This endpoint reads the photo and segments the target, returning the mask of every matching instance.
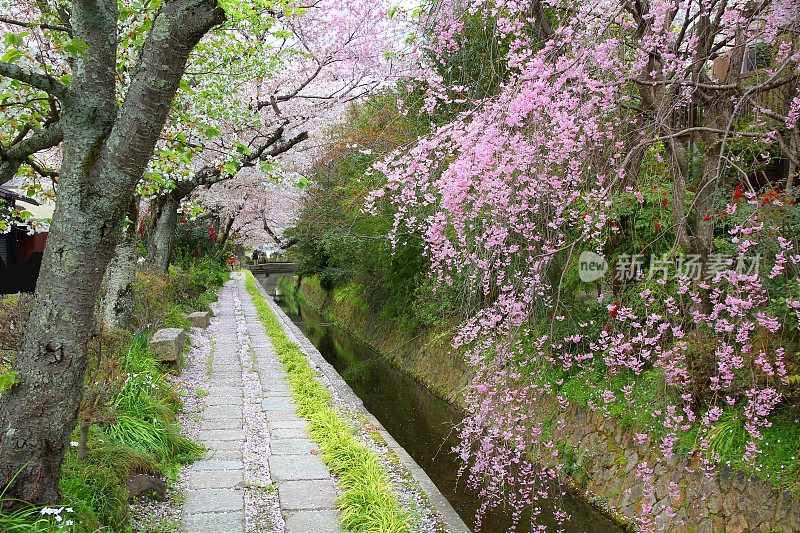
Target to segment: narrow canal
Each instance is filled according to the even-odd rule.
[[[325,322],[316,311],[278,294],[276,301],[362,400],[365,406],[425,471],[467,524],[474,528],[474,518],[480,502],[476,494],[465,486],[465,479],[458,476],[460,462],[451,450],[457,443],[457,433],[454,428],[463,417],[460,411],[435,395],[414,379],[388,362],[379,354],[340,328]],[[559,507],[568,512],[572,518],[566,528],[567,532],[618,532],[623,531],[607,518],[579,498],[568,495],[559,501]],[[481,530],[488,533],[507,532],[511,524],[510,511],[491,513],[483,519]],[[558,530],[549,510],[545,509],[540,518],[550,532]],[[276,294],[274,284],[267,289]],[[517,531],[530,531],[530,528],[518,528]]]

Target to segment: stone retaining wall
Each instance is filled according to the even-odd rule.
[[[620,520],[632,524],[643,504],[653,505],[657,526],[671,532],[742,533],[746,532],[783,533],[800,532],[800,499],[787,491],[780,491],[756,478],[726,467],[710,478],[699,472],[699,460],[675,459],[658,463],[660,452],[656,443],[637,444],[632,432],[616,421],[578,405],[570,405],[553,425],[555,440],[574,448],[576,461],[585,475],[585,480],[574,480],[577,489],[599,500]],[[432,333],[403,333],[390,321],[382,320],[345,302],[335,302],[328,294],[304,282],[301,293],[309,304],[379,352],[390,357],[395,364],[415,377],[441,396],[460,405],[460,392],[469,381],[469,367],[449,346],[449,337],[431,341]],[[648,502],[643,498],[644,484],[634,473],[642,460],[654,468],[655,496]],[[667,514],[672,482],[678,485],[680,496],[672,503],[678,514],[671,518]],[[539,413],[542,419],[557,410],[551,405],[543,405]]]
[[[653,505],[657,526],[666,526],[666,531],[681,532],[791,532],[800,531],[800,500],[787,491],[780,491],[756,478],[724,467],[711,479],[699,472],[700,460],[675,459],[658,463],[659,451],[656,444],[649,442],[638,445],[632,433],[615,420],[581,406],[572,405],[561,415],[564,425],[553,433],[556,440],[569,443],[576,451],[576,459],[587,474],[586,491],[603,499],[614,512],[629,522],[633,520],[643,504]],[[643,482],[634,475],[637,465],[643,461],[654,468],[655,496],[648,502],[643,497]],[[677,513],[672,519],[667,515],[670,499],[670,485],[673,481],[679,487],[678,496],[672,503]]]

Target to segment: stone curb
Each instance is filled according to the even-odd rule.
[[[331,385],[343,400],[352,405],[357,411],[365,416],[387,443],[387,447],[396,454],[428,497],[431,505],[439,514],[447,526],[447,531],[451,533],[471,533],[471,531],[448,501],[425,472],[380,423],[364,406],[361,400],[332,366],[328,363],[317,349],[303,334],[300,330],[275,302],[257,281],[255,284],[281,323],[286,334],[299,345],[310,361],[312,366],[318,370],[330,381]]]

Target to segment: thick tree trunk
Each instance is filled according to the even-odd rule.
[[[106,220],[113,220],[112,198],[66,194],[66,187],[77,193],[76,179],[63,172],[54,220],[48,240],[32,311],[28,322],[21,352],[14,366],[20,381],[8,392],[3,394],[0,415],[3,431],[0,446],[0,484],[5,484],[19,472],[21,477],[12,494],[22,499],[41,502],[56,502],[60,498],[58,483],[63,456],[75,422],[82,395],[84,373],[86,368],[86,346],[94,331],[93,313],[103,275],[114,246],[113,237],[121,228],[110,227]],[[82,206],[93,208],[91,217],[83,211]]]
[[[63,106],[62,116],[64,137],[61,173],[55,211],[31,313],[20,352],[14,364],[18,383],[0,397],[0,486],[5,487],[4,497],[52,505],[60,499],[59,478],[66,447],[75,425],[82,394],[87,363],[86,348],[94,328],[94,312],[103,276],[121,233],[121,223],[163,127],[189,55],[203,35],[225,17],[215,0],[176,0],[163,4],[143,45],[140,60],[120,111],[116,103],[116,64],[118,8],[115,0],[90,0],[71,3],[71,23],[74,34],[88,44],[87,52],[76,60],[70,89],[56,89]]]
[[[177,213],[179,201],[174,194],[170,193],[159,199],[154,207],[159,208],[153,210],[153,220],[151,230],[148,239],[148,262],[161,272],[167,272],[171,260],[178,220]]]
[[[129,327],[131,323],[133,310],[133,288],[137,258],[136,247],[136,223],[138,216],[138,201],[134,200],[129,209],[128,217],[131,222],[128,228],[124,232],[122,239],[117,245],[112,258],[106,270],[103,285],[103,292],[100,303],[99,315],[104,327],[123,328]]]

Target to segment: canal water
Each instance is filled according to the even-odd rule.
[[[460,411],[435,395],[407,374],[388,362],[385,358],[343,330],[327,322],[314,310],[298,303],[292,297],[285,298],[278,294],[275,300],[360,398],[366,407],[424,470],[467,524],[473,528],[475,514],[480,504],[477,494],[465,487],[465,479],[458,476],[460,462],[452,451],[457,442],[456,425],[464,418]],[[568,494],[559,500],[558,507],[570,514],[571,519],[564,529],[569,532],[622,532],[619,527],[581,499]],[[481,528],[482,532],[497,533],[508,531],[512,523],[510,510],[500,510],[484,517]],[[539,519],[551,531],[558,530],[549,508],[545,509]],[[530,527],[518,526],[517,531],[531,531]]]

